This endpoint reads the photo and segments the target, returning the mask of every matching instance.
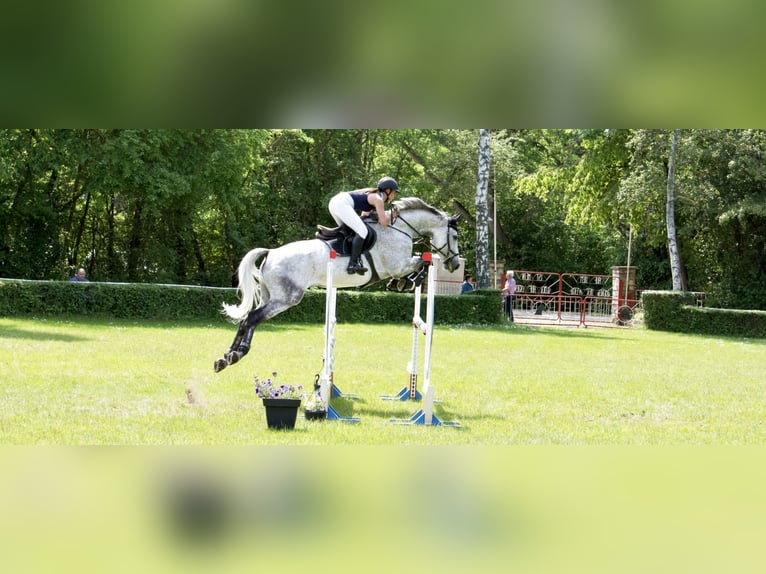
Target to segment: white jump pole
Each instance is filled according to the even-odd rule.
[[[348,422],[359,422],[359,417],[342,417],[330,403],[331,397],[346,396],[350,398],[359,398],[354,395],[344,395],[334,384],[334,356],[336,313],[337,288],[333,287],[333,277],[334,265],[337,255],[336,251],[331,249],[327,266],[325,317],[323,364],[322,370],[319,376],[319,388],[320,396],[327,407],[327,420],[340,420]]]
[[[413,321],[413,326],[420,332],[424,333],[426,337],[424,355],[424,375],[423,396],[424,400],[423,407],[408,419],[404,421],[392,418],[392,422],[403,422],[431,426],[445,426],[460,427],[459,423],[453,422],[442,422],[434,413],[435,390],[431,383],[431,353],[433,337],[434,317],[434,302],[436,269],[432,262],[432,254],[428,253],[422,256],[429,266],[428,273],[426,321],[420,317],[419,308],[420,291],[418,286],[416,293],[416,311]],[[413,367],[412,372],[416,373],[416,363],[417,349],[413,353]]]
[[[337,290],[333,285],[333,265],[337,255],[336,251],[331,249],[327,266],[325,316],[323,366],[320,376],[320,395],[325,404],[329,406],[332,390],[333,380],[334,358],[335,331],[336,321],[336,298]]]
[[[431,384],[430,370],[431,366],[431,353],[433,337],[434,313],[435,267],[431,263],[428,274],[427,299],[426,319],[425,324],[419,316],[417,316],[419,328],[423,331],[426,337],[424,359],[424,382],[423,386],[424,404],[422,411],[425,425],[433,425],[433,418],[434,390]]]
[[[417,386],[418,376],[419,336],[426,331],[421,328],[424,324],[420,316],[421,310],[422,280],[415,285],[414,292],[414,308],[412,322],[412,349],[410,361],[406,364],[406,370],[408,377],[407,385],[403,388],[395,395],[384,395],[380,397],[385,400],[398,400],[402,401],[413,400],[422,400],[422,395]],[[421,257],[425,264],[430,268],[432,261],[432,253],[424,253]]]
[[[412,349],[411,360],[407,363],[408,383],[408,387],[401,391],[405,394],[400,393],[402,400],[410,399],[419,400],[422,396],[417,388],[417,382],[418,374],[417,370],[418,360],[418,341],[421,331],[416,321],[420,318],[420,313],[422,286],[418,285],[415,289],[415,297],[413,319],[413,326]]]

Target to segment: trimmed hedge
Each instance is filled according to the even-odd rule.
[[[5,316],[23,315],[54,316],[80,315],[103,316],[118,318],[145,318],[168,319],[208,318],[220,315],[221,303],[226,296],[225,289],[139,284],[105,283],[87,283],[44,281],[1,280],[0,285],[0,315]]]
[[[694,295],[686,292],[670,291],[643,291],[641,300],[644,311],[644,322],[647,328],[654,330],[681,332],[686,332],[688,328],[681,307],[685,305],[690,305],[694,303],[695,299]]]
[[[221,312],[221,303],[236,303],[238,299],[236,289],[167,285],[110,283],[82,283],[47,281],[4,280],[0,281],[0,316],[66,316],[77,315],[165,320],[188,319],[227,320]],[[410,323],[414,308],[413,294],[381,291],[338,290],[336,316],[338,322],[355,323]],[[437,295],[435,299],[435,322],[439,324],[484,324],[499,323],[501,319],[501,307],[498,293],[489,296],[478,291],[475,295]],[[302,302],[270,320],[282,323],[323,323],[325,319],[325,289],[309,289]],[[421,314],[425,319],[426,307],[426,296],[422,295]]]
[[[642,295],[642,302],[644,310],[644,322],[648,329],[697,334],[741,337],[758,338],[766,338],[766,311],[721,309],[698,307],[695,303],[695,297],[692,293],[668,291],[645,291]]]

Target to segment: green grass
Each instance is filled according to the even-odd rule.
[[[222,324],[4,318],[0,320],[0,366],[4,375],[0,390],[0,443],[5,444],[90,445],[246,445],[277,444],[300,445],[422,445],[766,445],[764,406],[766,397],[764,341],[692,336],[635,329],[564,329],[517,326],[437,328],[434,333],[431,380],[436,392],[436,414],[442,421],[457,421],[462,428],[392,425],[390,418],[407,418],[419,408],[419,403],[381,400],[379,396],[396,394],[407,382],[406,365],[411,353],[412,331],[410,326],[339,324],[336,329],[335,382],[343,392],[359,394],[360,400],[336,399],[333,404],[341,414],[360,417],[359,424],[299,419],[293,431],[268,431],[263,408],[252,387],[253,374],[264,377],[277,370],[278,380],[310,387],[322,364],[323,328],[315,325],[264,325],[256,332],[251,353],[239,363],[215,375],[211,364],[230,345],[235,326]],[[421,334],[419,363],[422,380],[424,338]]]

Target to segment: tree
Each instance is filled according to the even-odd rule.
[[[510,236],[513,248],[502,251],[499,257],[506,257],[511,268],[533,270],[562,270],[568,272],[609,273],[610,267],[623,261],[619,254],[620,236],[617,196],[618,183],[628,153],[623,151],[625,135],[621,130],[508,130],[493,137],[494,151],[509,147],[515,151],[505,162],[493,152],[493,164],[497,170],[499,218]],[[512,193],[504,193],[504,187],[511,187]],[[625,245],[627,245],[627,226],[625,226]]]
[[[679,134],[679,129],[673,129],[668,165],[667,186],[666,219],[668,247],[672,276],[673,288],[674,291],[679,291],[684,289],[681,270],[681,264],[676,233],[675,216],[675,174]]]
[[[476,241],[475,245],[476,255],[476,279],[478,288],[486,288],[490,287],[489,272],[489,242],[487,201],[490,172],[490,130],[482,129],[479,136],[479,158],[475,205],[476,209]]]
[[[442,209],[462,213],[460,248],[468,269],[488,287],[489,213],[496,213],[498,259],[519,270],[607,273],[612,265],[625,264],[630,224],[634,229],[632,258],[640,289],[678,288],[706,292],[710,305],[766,310],[766,130],[543,129],[501,130],[490,130],[424,129],[390,130],[229,130],[5,129],[0,130],[0,276],[36,279],[65,279],[81,265],[95,281],[135,281],[227,285],[242,255],[253,246],[271,247],[313,236],[316,223],[332,224],[326,204],[336,191],[372,184],[385,174],[398,179],[403,195],[415,195]]]

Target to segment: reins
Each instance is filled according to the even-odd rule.
[[[429,238],[410,224],[401,214],[397,212],[397,216],[392,221],[389,227],[407,236],[415,243],[415,235],[417,235],[420,241],[424,243],[427,241],[431,248],[441,255],[448,259],[449,258],[458,255],[458,253],[454,252],[449,245],[450,237],[449,233],[447,233],[447,242],[441,247],[436,246]],[[400,220],[415,234],[411,236],[404,231],[394,226],[395,220]],[[450,224],[448,221],[447,225],[449,228]]]

